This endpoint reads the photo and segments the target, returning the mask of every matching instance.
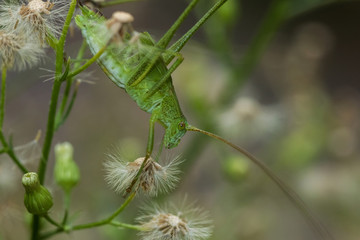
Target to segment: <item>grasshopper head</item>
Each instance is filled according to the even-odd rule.
[[[188,124],[185,118],[183,117],[175,120],[167,127],[165,132],[164,141],[165,147],[169,149],[177,146],[182,138],[186,132],[186,128]]]

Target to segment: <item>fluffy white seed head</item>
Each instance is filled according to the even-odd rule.
[[[16,31],[16,33],[27,36],[27,38],[35,38],[43,45],[46,41],[47,34],[50,34],[55,36],[59,34],[64,20],[65,19],[69,1],[63,0],[46,1],[38,0],[32,0],[28,1],[12,1],[8,3],[4,3],[0,5],[0,26],[6,31]]]
[[[181,162],[179,158],[177,157],[163,166],[156,162],[151,158],[147,160],[137,182],[134,187],[135,191],[140,191],[149,196],[155,196],[159,193],[167,192],[174,188],[176,184],[179,180],[178,176],[180,172],[178,166]],[[139,158],[132,162],[128,162],[122,158],[120,154],[110,154],[108,160],[104,164],[106,174],[105,179],[110,186],[118,193],[123,194],[127,188],[131,185],[131,183],[137,174],[145,158]]]
[[[173,206],[161,208],[156,205],[145,208],[143,215],[137,218],[137,220],[142,226],[144,230],[139,233],[143,240],[151,240],[155,239],[168,240],[204,240],[210,238],[212,231],[211,222],[207,214],[198,208],[194,208],[192,204],[187,206],[185,205],[180,209]]]
[[[26,39],[24,35],[17,35],[13,33],[7,33],[3,31],[0,31],[0,63],[1,67],[5,67],[8,69],[13,69],[21,71],[27,68],[31,68],[40,62],[41,57],[44,56],[44,51],[42,47],[36,43],[34,43],[30,40]]]

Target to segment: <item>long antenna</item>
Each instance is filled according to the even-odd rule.
[[[202,130],[190,125],[188,125],[186,129],[189,131],[199,132],[210,137],[218,140],[228,145],[247,157],[249,159],[261,169],[262,169],[265,174],[281,189],[288,198],[298,209],[304,216],[306,220],[315,233],[317,233],[321,239],[326,240],[334,240],[334,237],[328,231],[320,221],[314,215],[297,193],[283,181],[267,166],[261,161],[254,156],[246,150],[215,134]]]

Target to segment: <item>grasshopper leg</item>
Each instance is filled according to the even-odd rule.
[[[151,70],[153,67],[157,62],[161,55],[162,54],[157,51],[150,51],[144,58],[141,62],[137,68],[134,72],[134,73],[130,78],[127,83],[127,85],[132,86],[134,86],[141,82],[147,75]]]
[[[179,52],[193,35],[217,10],[219,8],[228,0],[219,0],[212,8],[208,10],[206,14],[187,32],[170,47],[169,50],[175,52]],[[173,55],[169,55],[169,56],[164,57],[164,63],[168,63],[172,60],[174,56]]]
[[[129,86],[134,86],[141,82],[150,71],[152,68],[156,63],[161,56],[160,52],[154,51],[156,52],[150,52],[141,62],[135,72],[129,80],[128,83]],[[173,37],[175,33],[185,19],[196,5],[199,0],[192,0],[189,4],[188,6],[171,27],[164,35],[155,46],[160,49],[164,49],[166,48]],[[148,60],[151,59],[150,61]]]
[[[124,197],[131,192],[134,186],[138,180],[141,174],[146,163],[150,157],[152,153],[153,149],[154,141],[154,132],[155,124],[157,120],[157,114],[155,113],[154,112],[151,116],[149,123],[149,133],[147,146],[145,158],[136,175],[132,181],[130,185],[126,190]]]
[[[164,83],[170,79],[171,75],[178,67],[183,61],[184,60],[183,56],[179,53],[174,53],[174,56],[175,54],[177,58],[175,61],[171,66],[163,77],[157,82],[156,83],[145,95],[145,99],[151,97]]]

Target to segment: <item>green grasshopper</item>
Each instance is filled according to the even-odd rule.
[[[97,62],[105,73],[118,87],[123,88],[138,105],[143,110],[151,114],[148,140],[145,159],[137,175],[126,192],[131,191],[139,176],[145,163],[150,157],[153,151],[154,139],[154,127],[156,122],[160,123],[165,129],[162,146],[173,148],[177,146],[184,135],[187,131],[196,131],[221,141],[235,149],[246,156],[264,171],[279,187],[296,207],[300,210],[321,239],[333,239],[319,221],[313,215],[297,194],[263,163],[245,150],[218,136],[190,125],[181,111],[172,82],[171,75],[184,59],[179,52],[190,38],[209,17],[228,0],[219,0],[192,28],[170,47],[166,48],[180,25],[195,6],[199,0],[193,0],[171,27],[157,43],[148,33],[137,33],[131,28],[132,16],[119,12],[113,15],[113,19],[109,20],[82,6],[83,15],[76,16],[76,22],[88,44],[91,51],[94,55],[103,51]],[[167,67],[175,57],[173,64]]]

